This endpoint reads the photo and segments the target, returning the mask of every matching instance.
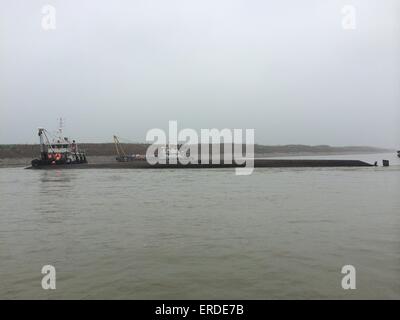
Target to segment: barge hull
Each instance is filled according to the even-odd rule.
[[[71,164],[51,165],[32,167],[28,167],[25,169],[39,169],[43,170],[60,169],[199,169],[222,168],[231,168],[244,167],[244,164],[229,164],[225,163],[219,164],[189,164],[185,165],[181,164],[160,164],[152,165],[145,161],[132,161],[128,162],[93,163]],[[371,167],[371,164],[358,160],[339,160],[297,159],[254,159],[254,168],[274,168],[291,167],[295,168],[306,167]]]

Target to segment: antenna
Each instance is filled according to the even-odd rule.
[[[61,116],[59,119],[59,124],[58,135],[61,142],[64,138],[63,137],[63,129],[65,122],[63,118]]]
[[[63,120],[60,116],[59,121],[59,131],[62,132],[63,122]]]

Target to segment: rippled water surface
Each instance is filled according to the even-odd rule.
[[[257,169],[251,176],[235,176],[232,169],[196,170],[61,170],[42,171],[7,168],[0,168],[0,298],[79,298],[145,299],[236,298],[274,299],[327,298],[351,299],[358,298],[400,298],[400,161],[393,156],[389,168],[339,168]],[[41,288],[41,267],[47,264],[54,265],[57,271],[57,289],[46,291]],[[357,290],[341,289],[341,267],[347,264],[355,265],[357,272]],[[385,156],[371,156],[367,160],[382,160]]]

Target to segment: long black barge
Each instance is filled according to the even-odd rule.
[[[152,165],[144,160],[134,160],[136,161],[120,162],[94,163],[64,164],[31,166],[25,169],[40,169],[44,170],[53,169],[187,169],[222,168],[229,168],[244,167],[246,164],[238,164],[234,163],[230,164],[226,163],[218,164],[209,164],[203,163],[182,165],[184,164],[158,164]],[[339,160],[317,159],[254,159],[254,167],[259,168],[304,167],[370,167],[374,165],[358,160]]]

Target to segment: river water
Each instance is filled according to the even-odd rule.
[[[47,171],[25,170],[19,167],[0,168],[0,298],[53,299],[198,299],[315,299],[400,298],[400,161],[393,155],[345,156],[370,161],[390,159],[391,167],[353,168],[258,168],[251,176],[235,176],[233,169],[176,170],[53,170]],[[356,268],[356,290],[342,290],[341,267],[350,264]],[[43,290],[41,269],[45,264],[56,267],[56,290]]]

